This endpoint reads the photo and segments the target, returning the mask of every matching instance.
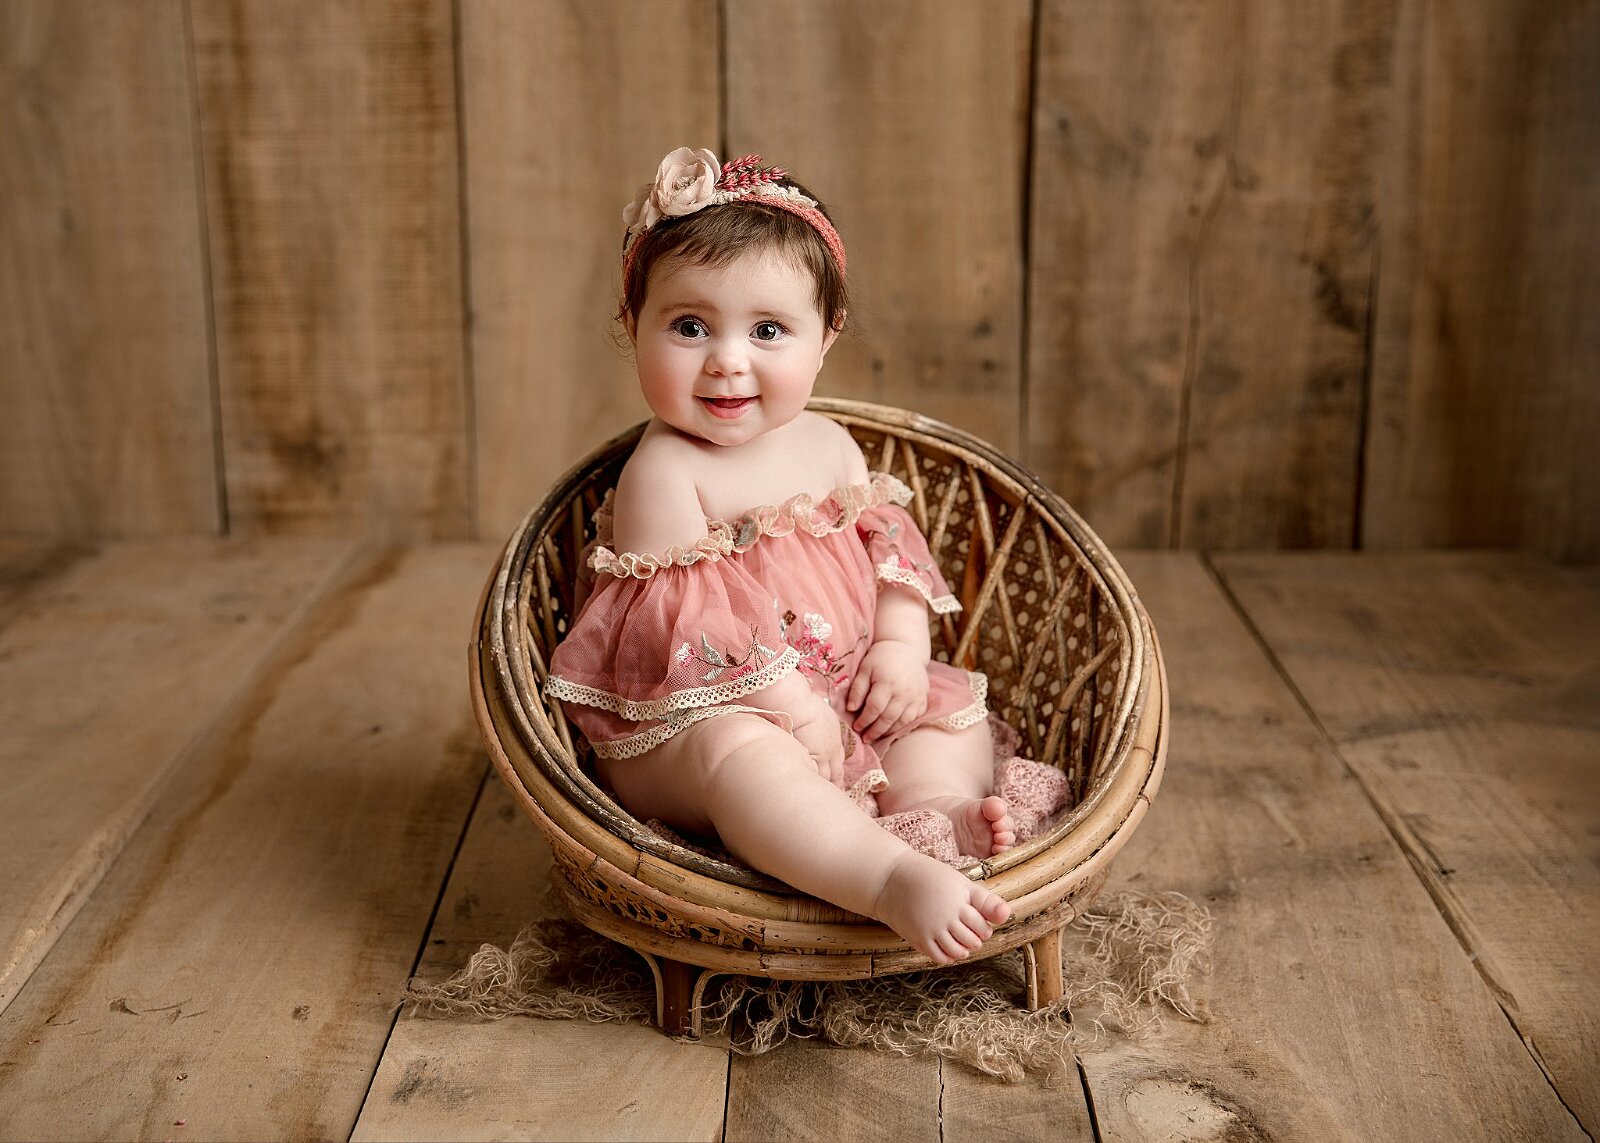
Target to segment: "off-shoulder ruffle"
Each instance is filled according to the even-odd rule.
[[[689,566],[702,561],[717,561],[734,552],[744,552],[766,537],[786,536],[798,530],[819,537],[851,527],[864,510],[884,504],[906,505],[912,498],[912,491],[895,476],[882,472],[874,472],[865,483],[839,486],[818,503],[808,494],[799,494],[778,504],[754,508],[735,521],[707,520],[707,535],[688,547],[674,546],[663,554],[612,551],[609,547],[612,493],[608,491],[595,517],[600,533],[588,564],[597,573],[644,579],[665,568]]]

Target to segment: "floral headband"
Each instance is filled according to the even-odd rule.
[[[760,156],[753,153],[721,165],[711,150],[680,147],[662,159],[654,182],[643,186],[622,214],[627,229],[622,280],[626,291],[642,236],[664,218],[682,217],[709,207],[749,198],[798,216],[816,229],[836,261],[841,275],[845,273],[846,259],[842,240],[816,202],[793,187],[778,184],[788,173],[781,167],[762,167]]]

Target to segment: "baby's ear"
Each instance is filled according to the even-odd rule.
[[[846,315],[841,312],[836,325],[825,329],[822,344],[822,356],[825,357],[828,350],[837,338],[845,325]]]
[[[636,335],[637,323],[636,318],[630,309],[624,308],[619,315],[622,326],[630,342],[636,343]]]

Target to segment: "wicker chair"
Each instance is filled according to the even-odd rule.
[[[915,493],[911,510],[964,609],[934,628],[934,655],[990,676],[990,708],[1020,732],[1024,754],[1065,771],[1074,802],[1054,827],[968,871],[1011,902],[1012,915],[976,955],[982,958],[1023,945],[1030,1009],[1060,997],[1060,931],[1099,890],[1110,861],[1142,818],[1159,785],[1168,726],[1165,679],[1154,631],[1123,571],[1074,511],[1022,467],[966,433],[909,412],[851,401],[818,399],[811,406],[849,428],[873,467],[898,475]],[[605,445],[564,476],[514,533],[482,594],[470,656],[470,682],[478,725],[498,772],[551,843],[555,886],[579,921],[642,954],[656,979],[658,1020],[669,1033],[699,1035],[699,1006],[707,982],[716,972],[811,980],[857,979],[938,967],[879,923],[805,895],[764,874],[675,845],[640,824],[594,782],[585,744],[543,689],[546,664],[572,613],[577,554],[593,535],[591,516],[642,432],[642,424]]]

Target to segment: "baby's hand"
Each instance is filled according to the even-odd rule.
[[[828,703],[819,698],[807,705],[802,714],[793,718],[793,735],[810,754],[819,774],[836,786],[843,788],[844,761],[847,753],[846,744],[849,732]]]
[[[878,739],[906,726],[922,716],[927,709],[928,683],[925,656],[906,644],[890,639],[880,639],[869,648],[852,683],[846,702],[847,709],[860,710],[853,726],[863,737],[870,740]]]

